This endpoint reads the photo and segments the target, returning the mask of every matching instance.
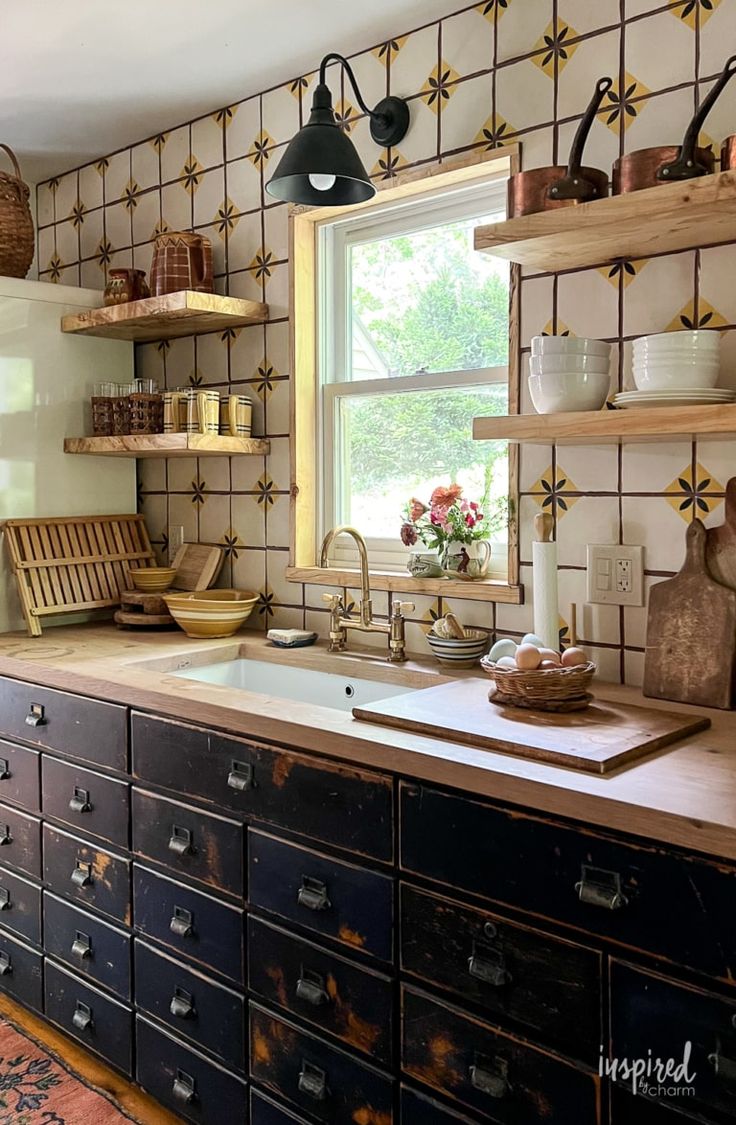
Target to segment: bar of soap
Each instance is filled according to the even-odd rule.
[[[267,634],[267,638],[277,647],[285,648],[298,647],[303,647],[314,644],[318,637],[318,633],[295,629],[270,629]]]

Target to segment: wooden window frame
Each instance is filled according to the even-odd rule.
[[[406,200],[439,187],[453,187],[486,178],[491,170],[501,178],[519,171],[520,147],[512,146],[453,158],[427,168],[400,174],[378,185],[378,195],[363,205],[340,208],[290,207],[289,222],[290,298],[290,356],[292,379],[290,430],[290,553],[286,576],[289,581],[317,585],[355,587],[358,573],[355,569],[318,566],[317,529],[319,502],[318,490],[317,435],[319,401],[317,278],[317,251],[319,226],[349,213],[374,209],[393,201]],[[371,569],[371,587],[377,590],[513,604],[523,603],[523,587],[519,583],[518,515],[519,503],[519,446],[509,445],[509,488],[508,573],[507,580],[416,579],[406,574]],[[509,413],[519,413],[520,339],[519,292],[520,266],[511,266],[509,316],[510,330],[508,371]]]

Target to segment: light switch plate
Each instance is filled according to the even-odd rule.
[[[640,606],[644,604],[643,560],[643,547],[627,545],[605,545],[587,544],[587,599],[589,603]]]

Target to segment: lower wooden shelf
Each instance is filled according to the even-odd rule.
[[[264,455],[270,453],[270,443],[267,439],[211,435],[175,433],[171,434],[103,436],[75,438],[65,438],[64,443],[64,452],[69,454],[137,458],[171,458],[189,456],[199,456]]]
[[[736,436],[736,404],[670,407],[664,406],[585,412],[479,417],[474,420],[473,437],[478,440],[498,440],[512,443],[569,445],[669,441],[675,439],[718,438]]]

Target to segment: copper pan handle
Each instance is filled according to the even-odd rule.
[[[697,144],[700,131],[708,115],[728,83],[736,72],[736,55],[729,58],[720,76],[701,104],[691,120],[676,159],[670,163],[662,165],[656,172],[657,181],[680,181],[708,174],[710,169],[697,160]]]
[[[554,200],[575,200],[582,201],[595,198],[597,194],[596,187],[581,175],[581,171],[583,151],[598,110],[605,95],[613,85],[613,78],[603,77],[597,81],[593,96],[580,122],[572,143],[566,175],[549,186],[547,196]]]

